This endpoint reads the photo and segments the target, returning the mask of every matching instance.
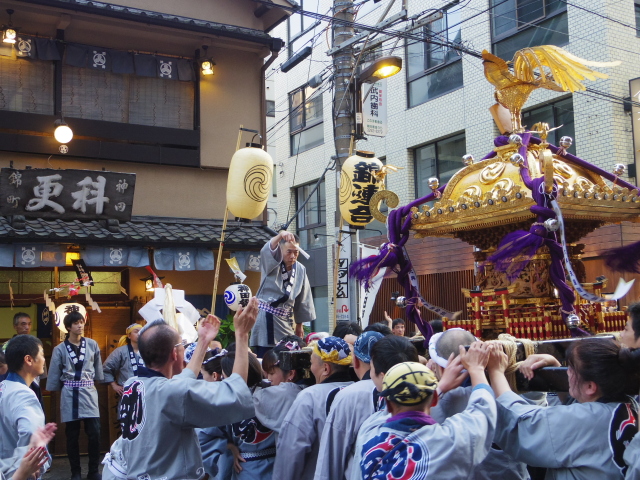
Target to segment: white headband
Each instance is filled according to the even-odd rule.
[[[467,331],[463,329],[458,327],[448,329],[442,332],[437,333],[432,336],[429,341],[429,354],[431,359],[438,365],[443,368],[446,368],[448,365],[448,359],[439,356],[436,349],[436,345],[438,341],[443,334],[448,331],[458,330]],[[478,339],[475,336],[476,342]]]

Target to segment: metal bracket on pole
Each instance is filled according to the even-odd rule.
[[[399,31],[409,32],[415,29],[441,19],[443,16],[443,11],[437,11],[430,15],[414,22],[406,27]],[[391,39],[395,39],[395,36],[388,35],[384,35],[380,37],[375,39],[368,42],[366,46],[366,50],[372,49],[378,46],[384,42]],[[425,38],[425,43],[428,43],[428,39]]]

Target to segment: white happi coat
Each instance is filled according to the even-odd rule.
[[[86,342],[86,350],[80,378],[87,385],[80,387],[70,387],[70,382],[75,381],[75,366],[68,352],[65,342],[61,343],[54,348],[52,355],[47,379],[46,390],[53,391],[61,391],[60,398],[61,419],[63,423],[86,418],[99,418],[98,394],[94,382],[100,383],[104,381],[99,344],[91,338],[82,337]],[[78,410],[74,413],[73,402],[74,390],[77,390],[78,400]]]
[[[333,375],[322,383],[311,386],[303,390],[297,395],[282,424],[277,444],[277,452],[272,478],[280,480],[312,480],[314,475],[320,446],[320,442],[325,422],[333,401],[339,391],[354,382],[342,380],[348,377],[348,373]]]
[[[399,428],[407,424],[403,422],[388,422],[391,418],[382,411],[377,413],[363,424],[358,434],[354,459],[348,478],[352,480],[363,480],[365,469],[374,473],[366,479],[377,478],[381,469],[387,472],[392,464],[394,477],[406,480],[421,480],[426,478],[454,480],[467,480],[473,468],[484,460],[491,446],[497,419],[496,406],[492,390],[487,384],[480,384],[475,387],[470,397],[467,408],[461,413],[448,418],[441,424],[427,425],[417,429]],[[388,454],[393,449],[394,453]]]
[[[354,454],[355,445],[359,429],[366,420],[377,411],[380,397],[372,380],[368,378],[359,381],[347,387],[337,394],[325,423],[321,439],[314,480],[342,480],[349,470]]]
[[[186,369],[169,380],[157,372],[142,368],[150,373],[148,377],[141,368],[138,376],[130,379],[125,383],[120,412],[123,435],[112,450],[118,450],[115,465],[108,466],[112,472],[120,470],[120,477],[132,480],[199,480],[205,475],[199,442],[194,429],[226,425],[253,417],[254,412],[250,390],[240,375],[234,374],[220,382],[209,382],[197,380],[192,370]]]
[[[115,349],[108,357],[105,361],[103,365],[104,383],[111,383],[115,381],[119,385],[123,385],[127,380],[135,375],[130,354],[129,345],[125,345]],[[133,352],[136,364],[140,366],[144,366],[144,363],[139,353]]]
[[[261,283],[256,296],[260,300],[270,304],[283,297],[285,290],[280,268],[283,259],[281,250],[279,245],[272,251],[268,241],[261,250],[260,255]],[[305,267],[299,262],[295,262],[296,271],[290,295],[286,301],[277,305],[278,308],[289,308],[293,310],[293,318],[297,324],[308,322],[315,320],[315,309],[310,286]],[[251,346],[273,346],[283,337],[294,333],[290,319],[273,315],[273,321],[269,323],[266,311],[261,309],[251,333],[250,341]]]
[[[44,426],[45,422],[44,412],[35,394],[16,373],[10,373],[7,379],[0,383],[0,458],[2,462],[2,471],[6,478],[10,478],[18,467],[20,462],[28,447],[32,433],[37,429]],[[45,472],[50,465],[50,458],[43,468]]]
[[[513,392],[506,392],[497,399],[500,430],[496,431],[495,442],[507,453],[516,459],[532,466],[547,468],[546,479],[565,480],[622,479],[627,468],[623,460],[626,447],[638,431],[636,405],[629,403],[611,403],[591,402],[560,406],[540,407],[530,404]]]

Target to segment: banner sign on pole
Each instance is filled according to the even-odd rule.
[[[359,310],[360,322],[363,327],[369,325],[369,318],[375,303],[376,297],[387,269],[386,267],[383,267],[373,279],[368,292],[364,289],[364,284],[360,282],[360,301]],[[379,254],[379,249],[360,244],[360,259]]]
[[[366,85],[363,88],[363,96],[369,91],[369,95],[363,99],[362,109],[363,117],[363,131],[366,135],[382,137],[386,136],[387,132],[387,83],[386,79],[382,79],[371,86],[369,90]]]

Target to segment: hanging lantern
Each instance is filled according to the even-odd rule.
[[[65,303],[60,305],[56,308],[55,315],[55,323],[56,325],[62,333],[68,333],[64,325],[64,320],[65,316],[69,314],[75,312],[79,312],[86,320],[86,310],[84,306],[78,303]]]
[[[251,292],[250,288],[246,285],[239,283],[235,283],[226,288],[224,292],[224,297],[225,303],[229,309],[233,311],[237,311],[240,306],[246,307],[251,297]]]
[[[356,154],[348,158],[343,164],[340,182],[340,211],[343,218],[351,225],[357,228],[363,228],[373,220],[369,205],[370,198],[380,190],[381,182],[376,175],[383,167],[383,163],[375,157],[374,152],[356,151]]]
[[[226,198],[229,211],[236,217],[247,219],[254,219],[263,212],[270,194],[273,169],[273,161],[271,156],[263,150],[261,145],[252,143],[236,152],[232,157],[228,177]]]

